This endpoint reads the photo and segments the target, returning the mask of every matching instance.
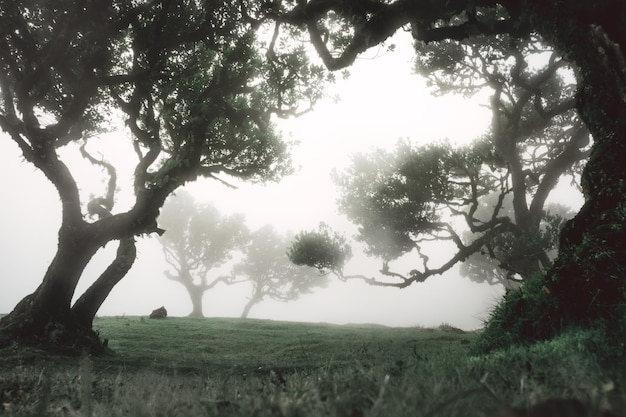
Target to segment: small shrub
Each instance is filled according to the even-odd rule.
[[[548,339],[556,335],[561,325],[558,308],[559,300],[551,294],[547,287],[544,276],[537,276],[527,281],[520,289],[508,291],[499,305],[493,310],[477,343],[479,351],[485,352],[518,344],[525,344]]]
[[[453,333],[465,333],[465,331],[449,324],[444,322],[445,323],[440,324],[437,329],[441,331]]]

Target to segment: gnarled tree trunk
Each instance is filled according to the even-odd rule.
[[[49,350],[57,350],[70,353],[80,353],[82,349],[93,351],[100,351],[102,347],[97,336],[92,329],[73,314],[70,305],[78,281],[87,264],[100,247],[99,243],[88,237],[84,230],[72,232],[62,227],[59,237],[58,250],[45,275],[41,285],[31,294],[26,297],[6,316],[0,319],[0,347],[17,342],[43,347]]]
[[[535,0],[532,12],[536,18],[538,31],[557,46],[561,53],[579,67],[578,111],[595,139],[591,154],[582,176],[582,185],[586,201],[577,216],[568,223],[561,236],[560,252],[547,287],[558,298],[565,321],[583,321],[601,319],[610,325],[622,320],[626,301],[625,287],[626,269],[626,69],[625,61],[626,39],[623,24],[626,19],[626,9],[615,2],[606,9],[597,4],[584,14],[575,8],[550,6]]]
[[[129,237],[121,240],[114,260],[100,276],[81,296],[74,304],[71,309],[72,314],[79,323],[87,328],[91,328],[95,315],[114,287],[128,272],[131,268],[136,258],[136,249],[134,237]]]

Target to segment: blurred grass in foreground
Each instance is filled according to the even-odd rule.
[[[495,411],[504,405],[525,408],[549,398],[577,398],[586,406],[587,415],[594,416],[610,411],[617,414],[624,409],[626,396],[623,360],[605,356],[600,336],[592,332],[572,332],[552,341],[479,356],[472,355],[472,344],[477,336],[446,325],[433,329],[353,325],[344,326],[259,320],[168,318],[160,321],[133,317],[97,318],[95,325],[114,353],[93,359],[54,357],[32,350],[6,349],[0,352],[0,416],[349,416],[502,416]]]

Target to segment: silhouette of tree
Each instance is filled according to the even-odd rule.
[[[192,304],[191,317],[203,317],[203,308],[202,299],[205,292],[220,283],[230,284],[231,276],[227,274],[220,274],[219,269],[232,259],[235,252],[242,250],[249,240],[249,234],[243,214],[223,215],[211,204],[198,205],[189,192],[178,192],[167,200],[158,219],[166,231],[159,239],[162,245],[166,261],[175,272],[165,271],[166,277],[183,285],[188,293]]]
[[[39,286],[0,321],[0,347],[18,343],[76,353],[82,350],[97,352],[103,349],[98,337],[91,328],[92,317],[118,281],[129,271],[135,257],[134,237],[162,231],[155,219],[169,194],[184,184],[199,177],[224,179],[230,176],[253,181],[275,180],[290,171],[288,144],[273,131],[272,116],[288,117],[306,110],[320,95],[327,74],[319,66],[308,63],[302,44],[284,42],[294,32],[287,29],[275,38],[283,48],[269,53],[260,33],[265,33],[264,25],[276,16],[261,3],[244,0],[236,2],[150,1],[34,1],[2,2],[0,8],[0,128],[18,145],[25,159],[44,174],[59,194],[62,210],[58,249]],[[127,188],[134,193],[129,208],[116,208],[112,196],[120,188],[111,158],[99,157],[107,167],[101,172],[108,186],[102,196],[85,200],[66,153],[81,147],[122,118],[127,129],[119,135],[126,135],[131,158],[135,158],[133,177]],[[106,242],[120,240],[120,246],[115,260],[78,301],[71,305],[76,287],[88,262]],[[83,155],[102,170],[105,166]]]

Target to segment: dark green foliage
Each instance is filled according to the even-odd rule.
[[[559,300],[549,293],[544,275],[538,275],[526,281],[521,288],[507,291],[503,299],[493,310],[480,337],[478,345],[482,351],[489,351],[518,344],[526,344],[547,339],[555,335],[561,324],[558,309]]]
[[[486,245],[490,249],[494,251],[495,257],[499,262],[505,265],[515,265],[520,262],[526,261],[531,262],[535,253],[549,253],[557,248],[561,229],[566,219],[559,215],[553,215],[548,212],[542,216],[542,220],[539,227],[531,232],[523,233],[510,231],[499,233],[494,233]]]
[[[351,256],[351,250],[344,237],[330,230],[328,226],[322,223],[319,227],[317,231],[308,231],[302,232],[296,235],[292,244],[287,251],[287,255],[292,262],[297,265],[304,265],[317,268],[321,272],[325,272],[332,271],[340,274],[345,263]]]

